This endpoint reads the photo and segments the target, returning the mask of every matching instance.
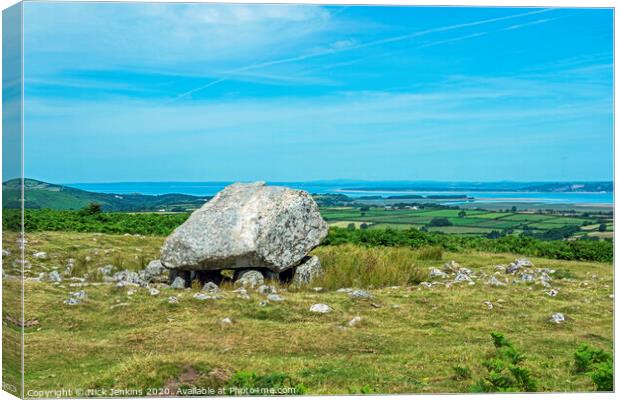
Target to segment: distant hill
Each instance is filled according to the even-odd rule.
[[[546,192],[613,192],[613,182],[561,182],[559,183],[548,183],[530,186],[521,189],[525,191]]]
[[[104,211],[185,211],[195,209],[203,205],[210,198],[205,196],[200,197],[182,194],[149,195],[135,194],[116,194],[96,193],[60,185],[52,184],[32,179],[24,179],[25,193],[24,206],[31,209],[44,208],[63,210],[78,210],[91,203],[101,204]],[[19,208],[21,195],[20,180],[14,179],[3,183],[3,208]]]
[[[613,182],[607,182],[483,182],[479,183],[473,182],[447,182],[443,183],[439,182],[376,182],[368,183],[363,186],[355,186],[340,188],[342,190],[372,192],[373,191],[395,192],[402,191],[431,191],[464,192],[468,191],[477,192],[613,192]]]

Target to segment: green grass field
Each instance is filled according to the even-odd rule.
[[[494,351],[490,333],[499,330],[527,355],[523,365],[531,370],[539,391],[591,391],[596,389],[590,378],[573,372],[573,353],[582,342],[609,351],[613,343],[613,268],[611,263],[571,262],[531,257],[536,267],[563,271],[551,284],[560,292],[556,297],[547,296],[545,287],[523,283],[491,288],[482,277],[473,285],[439,285],[428,288],[416,283],[428,277],[428,269],[454,259],[480,276],[493,274],[495,265],[509,263],[519,255],[472,252],[443,254],[440,259],[429,260],[418,251],[407,248],[370,248],[354,246],[322,246],[315,250],[327,273],[313,284],[325,290],[278,288],[285,301],[261,307],[259,303],[265,297],[252,291],[250,300],[237,299],[230,285],[223,285],[223,299],[202,301],[191,298],[197,289],[177,290],[162,288],[159,296],[150,296],[147,289],[101,284],[97,268],[110,263],[119,268],[137,269],[158,256],[163,237],[54,232],[28,233],[27,255],[32,267],[25,272],[28,278],[57,269],[62,272],[69,258],[75,259],[74,277],[87,277],[84,283],[65,277],[62,283],[26,281],[26,320],[37,322],[25,331],[25,391],[57,389],[103,391],[127,389],[143,395],[196,388],[265,385],[293,387],[306,394],[369,393],[465,393],[484,373],[483,361]],[[16,379],[17,353],[4,351],[4,380],[10,382]],[[374,296],[371,300],[354,300],[334,289],[345,286],[365,288]],[[19,336],[19,329],[3,317],[5,349]],[[88,296],[78,307],[63,304],[69,293],[84,289]],[[4,304],[16,300],[8,297],[20,289],[16,280],[4,279]],[[309,313],[309,307],[316,303],[330,304],[334,311],[324,315]],[[563,312],[568,320],[560,325],[548,321],[551,313]],[[47,251],[47,259],[32,258],[34,251]],[[455,372],[456,367],[470,371],[469,378]],[[347,325],[355,316],[362,319],[356,327]],[[167,297],[175,295],[180,303],[168,304]],[[233,324],[221,325],[222,318],[230,318]],[[5,235],[5,245],[14,239]],[[5,265],[10,265],[12,256],[5,259]]]
[[[413,226],[417,228],[429,225],[433,218],[444,217],[450,221],[451,226],[439,227],[429,227],[430,231],[456,234],[479,235],[485,235],[492,231],[499,231],[511,229],[519,233],[528,228],[535,233],[541,233],[550,229],[571,226],[581,227],[582,231],[597,231],[601,221],[605,221],[608,226],[608,230],[613,231],[613,220],[609,217],[583,217],[565,216],[554,214],[541,214],[529,212],[491,212],[484,210],[465,210],[465,216],[459,217],[460,209],[423,209],[419,210],[409,209],[393,209],[378,207],[363,211],[358,207],[340,207],[336,209],[328,208],[321,208],[321,213],[327,222],[332,226],[345,227],[352,222],[357,228],[362,223],[366,223],[370,229],[375,228],[382,228],[405,229]],[[611,235],[594,234],[590,236],[607,237]]]

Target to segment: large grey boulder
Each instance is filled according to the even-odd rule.
[[[278,186],[266,186],[261,182],[248,184],[236,183],[228,186],[194,213],[166,239],[161,252],[161,262],[166,268],[190,271],[232,269],[252,269],[263,268],[276,272],[280,272],[295,266],[327,235],[328,227],[320,215],[317,204],[307,192]]]

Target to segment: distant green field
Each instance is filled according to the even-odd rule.
[[[493,231],[500,231],[511,230],[513,234],[521,233],[525,229],[535,233],[542,233],[554,229],[569,226],[575,226],[581,229],[575,237],[585,235],[603,237],[609,237],[613,229],[613,220],[597,217],[585,217],[580,214],[565,216],[558,214],[547,214],[527,212],[496,212],[485,210],[438,209],[434,208],[415,209],[411,208],[401,209],[395,209],[388,207],[374,207],[361,209],[357,207],[321,208],[321,214],[331,226],[346,227],[352,222],[358,229],[363,222],[369,229],[406,229],[412,227],[419,228],[426,227],[429,231],[467,235],[485,235]],[[450,226],[430,226],[434,218],[443,218],[449,221]],[[608,227],[606,235],[596,234],[601,221],[605,221]]]

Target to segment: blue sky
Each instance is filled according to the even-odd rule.
[[[608,9],[454,8],[257,5],[70,3],[25,3],[25,176],[55,182],[270,180],[281,181],[329,179],[481,181],[512,180],[609,180],[613,174],[613,100],[612,11]]]

